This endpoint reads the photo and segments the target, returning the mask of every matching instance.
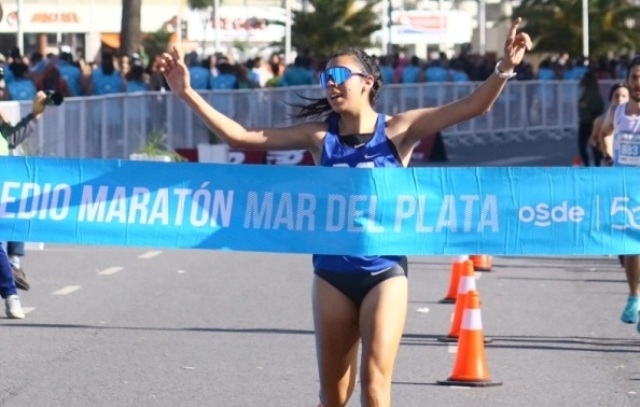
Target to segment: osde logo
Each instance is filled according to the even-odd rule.
[[[568,201],[564,201],[560,204],[555,206],[551,206],[547,203],[539,203],[534,206],[524,206],[519,209],[518,216],[520,221],[526,223],[532,223],[537,226],[543,227],[547,227],[554,223],[565,223],[569,222],[578,223],[584,220],[585,212],[581,206],[569,206]]]

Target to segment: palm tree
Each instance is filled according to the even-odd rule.
[[[189,7],[195,10],[201,10],[206,9],[209,7],[214,7],[215,0],[188,0]]]
[[[119,51],[121,55],[132,55],[133,53],[138,51],[142,42],[141,23],[141,0],[122,0],[122,15],[121,26],[120,47]]]
[[[374,5],[379,2],[372,0],[367,0],[363,7],[357,8],[355,0],[308,0],[314,10],[313,12],[293,11],[292,44],[300,54],[309,49],[318,57],[327,57],[342,48],[353,46],[365,48],[371,46],[371,34],[381,28],[376,14],[373,10]]]
[[[523,18],[525,23],[523,27],[531,36],[534,41],[535,51],[548,52],[567,52],[573,56],[582,55],[582,0],[522,0],[521,4],[514,10],[514,16],[519,16]],[[635,50],[640,43],[640,34],[637,29],[637,25],[640,20],[640,8],[634,5],[632,0],[588,0],[589,34],[589,48],[593,56],[606,56],[611,53],[619,54]]]

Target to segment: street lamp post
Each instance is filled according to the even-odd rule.
[[[588,4],[588,0],[582,0],[582,19],[583,41],[583,55],[585,58],[589,58],[589,27]]]
[[[387,24],[388,24],[387,28],[388,32],[387,45],[387,55],[393,55],[393,41],[392,34],[393,24],[392,13],[393,9],[391,0],[387,1],[387,9],[388,17]]]
[[[59,48],[61,44],[62,40],[61,25],[61,2],[62,1],[58,0],[56,2],[56,46]]]
[[[177,0],[177,5],[176,3],[177,8],[176,27],[176,41],[179,46],[181,45],[183,39],[182,36],[182,22],[183,18],[182,11],[182,0]]]
[[[289,64],[293,61],[291,60],[292,50],[292,46],[291,42],[292,32],[292,21],[291,4],[291,0],[285,0],[285,11],[286,9],[285,16],[286,20],[285,21],[285,51],[284,56],[285,64]]]
[[[215,52],[220,52],[220,33],[219,20],[218,22],[220,15],[220,0],[215,0],[214,3],[213,17],[214,19],[214,30],[215,34],[214,43]]]
[[[480,55],[484,55],[486,51],[486,0],[479,0],[478,9],[478,31],[479,51]]]
[[[23,0],[17,0],[17,14],[16,18],[17,30],[17,46],[21,53],[25,52],[24,51],[24,45],[22,19],[22,12]]]

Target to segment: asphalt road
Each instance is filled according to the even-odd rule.
[[[141,248],[46,245],[44,250],[29,251],[24,263],[32,289],[21,293],[23,306],[28,313],[24,321],[0,319],[0,406],[230,406],[316,406],[318,388],[310,300],[311,271],[310,256]],[[480,406],[640,406],[640,336],[633,325],[625,325],[618,320],[627,295],[624,275],[615,257],[496,257],[492,272],[477,274],[484,334],[493,340],[485,346],[489,374],[502,386],[482,388],[462,388],[437,385],[452,373],[456,347],[437,340],[449,332],[453,305],[438,303],[449,287],[451,257],[416,257],[410,259],[410,293],[408,318],[393,381],[393,405],[402,407],[445,406],[459,407]],[[573,140],[567,139],[548,146],[545,142],[506,144],[484,150],[475,147],[451,149],[449,165],[492,165],[505,157],[521,157],[523,161],[506,165],[563,165],[552,161],[573,157]],[[349,406],[358,406],[358,390]],[[548,162],[538,164],[530,157],[541,157]]]

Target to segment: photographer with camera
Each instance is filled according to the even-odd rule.
[[[35,70],[30,73],[30,77],[35,85],[37,90],[41,90],[50,95],[60,95],[64,97],[68,97],[72,96],[72,92],[65,79],[62,75],[57,65],[58,60],[59,60],[57,56],[49,55],[41,64],[37,66]]]
[[[11,155],[14,149],[22,143],[32,132],[36,122],[45,110],[47,105],[54,104],[54,96],[59,105],[62,101],[61,96],[38,91],[33,98],[32,108],[31,112],[22,118],[16,125],[12,125],[7,115],[0,109],[0,155]],[[0,295],[5,301],[5,311],[8,318],[23,319],[24,315],[17,292],[17,288],[25,290],[29,289],[25,274],[18,264],[11,264],[7,253],[2,245],[0,245]],[[24,252],[20,242],[11,242],[8,247],[13,250],[12,256],[14,263]]]

